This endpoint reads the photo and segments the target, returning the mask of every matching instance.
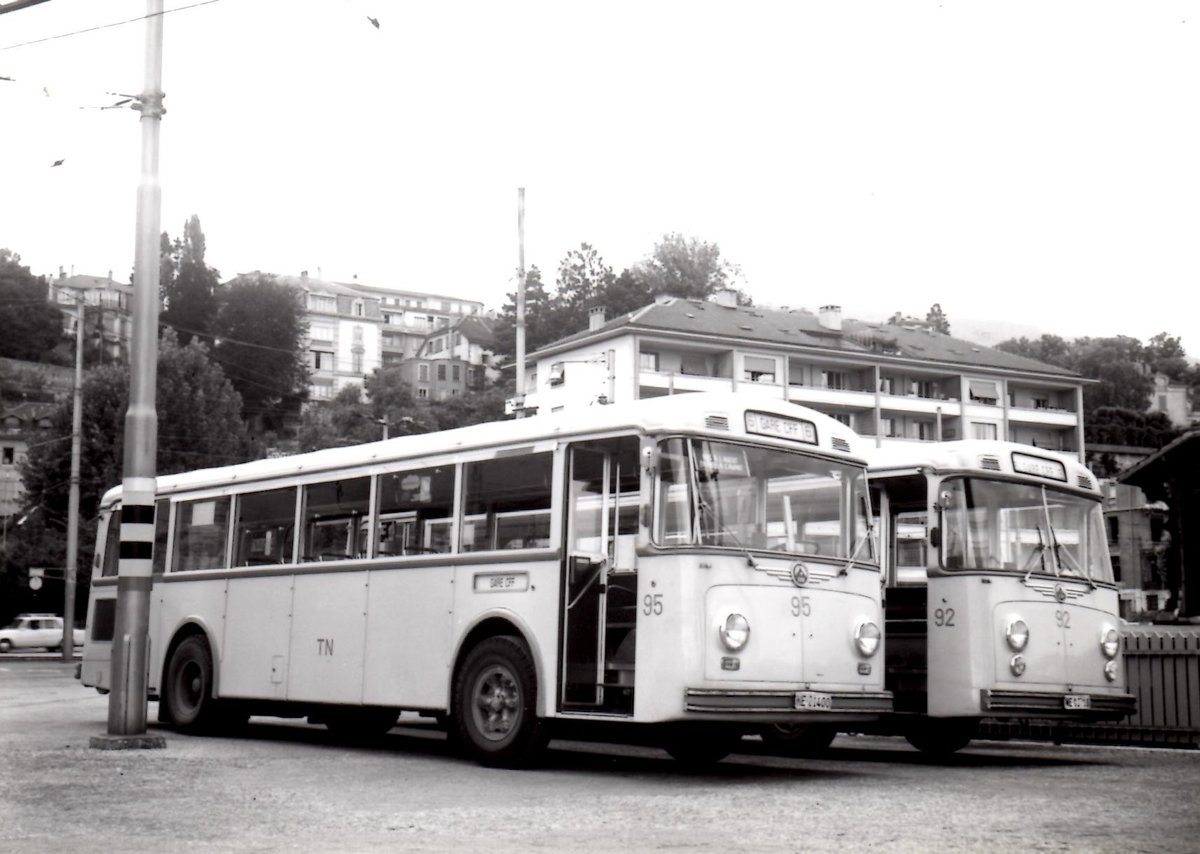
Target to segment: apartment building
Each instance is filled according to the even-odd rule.
[[[49,299],[62,313],[63,334],[73,339],[76,333],[77,305],[81,300],[85,307],[85,346],[98,353],[99,361],[123,361],[128,359],[132,328],[131,300],[133,289],[131,284],[114,281],[110,270],[106,277],[87,275],[67,275],[60,266],[58,278],[49,281]]]
[[[707,390],[727,389],[780,397],[826,412],[862,435],[885,441],[927,441],[963,438],[1004,439],[1083,455],[1082,389],[1087,380],[1070,371],[908,324],[868,323],[842,317],[840,307],[828,304],[817,312],[737,306],[729,294],[709,300],[660,297],[651,305],[609,321],[594,312],[589,328],[531,353],[525,405],[548,411],[582,403],[610,402]]]
[[[483,302],[436,294],[355,284],[349,286],[366,297],[378,300],[383,326],[381,333],[381,360],[384,365],[396,364],[403,360],[415,357],[431,334],[456,324],[467,317],[484,317]]]
[[[379,298],[351,286],[310,277],[306,271],[297,276],[276,276],[276,280],[300,290],[303,294],[309,328],[306,349],[310,372],[309,400],[330,400],[347,385],[363,386],[365,376],[375,371],[381,365],[381,331],[384,324]]]
[[[411,356],[398,361],[402,376],[418,398],[443,399],[482,389],[486,382],[496,379],[499,373],[493,361],[494,331],[495,321],[491,318],[470,316],[439,329],[424,338]]]

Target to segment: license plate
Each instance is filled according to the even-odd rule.
[[[798,710],[814,709],[817,710],[832,710],[832,697],[830,694],[815,692],[801,691],[794,694],[794,708]]]
[[[1069,709],[1091,709],[1090,695],[1077,695],[1069,694],[1064,697],[1064,708]]]

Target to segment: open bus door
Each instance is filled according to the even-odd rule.
[[[569,452],[569,484],[563,590],[563,622],[561,706],[568,710],[632,714],[636,585],[635,541],[637,536],[640,476],[637,459],[638,441],[635,436],[573,445]]]

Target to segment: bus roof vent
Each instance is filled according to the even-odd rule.
[[[851,449],[850,443],[845,438],[836,436],[831,439],[833,449],[849,453]]]
[[[982,469],[993,471],[1001,472],[1001,466],[998,458],[993,456],[985,456],[980,456],[979,464]]]
[[[1095,489],[1093,482],[1089,477],[1082,475],[1077,475],[1077,483],[1079,487],[1090,490]]]
[[[705,421],[705,427],[709,429],[729,431],[729,421],[728,416],[711,414],[706,416]]]

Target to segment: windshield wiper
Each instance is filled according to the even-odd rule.
[[[1058,539],[1056,531],[1052,524],[1048,523],[1052,543],[1052,547],[1055,555],[1056,563],[1061,567],[1064,562],[1064,556],[1069,564],[1068,571],[1073,571],[1086,580],[1092,589],[1096,589],[1097,585],[1090,575],[1084,572],[1075,559],[1068,550],[1063,549]]]
[[[842,567],[838,574],[840,576],[848,575],[849,570],[853,568],[857,558],[865,544],[872,539],[874,531],[874,525],[867,524],[867,529],[864,535],[859,541],[852,553],[847,564]]]
[[[735,534],[720,521],[714,509],[697,489],[697,503],[700,508],[707,513],[713,524],[718,528],[720,533],[730,538],[738,549],[742,551],[746,557],[749,566],[754,569],[758,569],[758,564],[750,551],[739,539]]]
[[[1046,547],[1041,526],[1037,524],[1036,528],[1038,535],[1038,544],[1036,550],[1032,552],[1027,562],[1028,570],[1023,579],[1023,584],[1028,584],[1030,578],[1034,570],[1032,566],[1033,560],[1035,556],[1040,558],[1041,570],[1044,574],[1046,570],[1046,564],[1045,555]]]

